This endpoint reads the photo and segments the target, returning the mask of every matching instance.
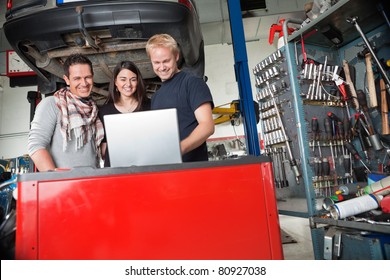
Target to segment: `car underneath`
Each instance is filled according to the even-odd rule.
[[[147,86],[147,93],[150,95],[157,90],[161,82],[154,72],[145,50],[145,46],[148,39],[155,34],[162,33],[168,33],[176,39],[181,49],[180,68],[204,78],[204,45],[195,4],[191,1],[73,1],[58,0],[49,5],[51,1],[37,0],[33,1],[19,1],[25,3],[21,6],[15,5],[9,9],[3,28],[6,37],[13,48],[26,63],[37,73],[38,81],[38,88],[41,94],[51,94],[64,85],[62,64],[70,54],[79,53],[86,55],[92,62],[94,70],[94,79],[93,98],[99,103],[104,102],[108,93],[108,84],[111,78],[113,69],[118,62],[125,60],[130,60],[136,63],[140,70]],[[26,2],[36,3],[30,6]]]

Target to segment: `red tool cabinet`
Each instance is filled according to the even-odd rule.
[[[226,260],[283,259],[279,222],[274,190],[274,182],[271,163],[267,157],[250,157],[233,160],[139,167],[94,169],[90,168],[76,168],[69,171],[33,173],[20,175],[18,184],[16,247],[16,259],[64,259],[79,260],[83,259],[148,260]]]

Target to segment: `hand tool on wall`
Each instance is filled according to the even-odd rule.
[[[352,135],[351,126],[350,119],[348,117],[344,116],[343,121],[344,133],[344,137],[345,141],[350,141],[351,139],[351,133]]]
[[[332,121],[331,123],[333,135],[336,142],[335,145],[335,155],[336,159],[338,157],[337,152],[338,147],[340,147],[340,145],[339,140],[341,139],[338,126],[338,122],[342,122],[341,121],[333,112],[328,112],[327,115],[331,120]]]
[[[364,113],[364,117],[366,121],[365,124],[368,131],[368,137],[373,148],[377,151],[381,150],[384,147],[381,143],[379,135],[374,131],[374,128],[370,116],[367,104],[366,96],[362,90],[358,90],[357,93],[359,103],[361,108]],[[360,115],[360,120],[362,123],[362,118]]]
[[[286,178],[286,174],[283,159],[282,160],[281,148],[275,148],[275,156],[277,157],[278,165],[279,183],[279,187],[282,188],[288,186],[288,182],[286,186],[286,183],[287,179]]]
[[[343,119],[344,137],[344,143],[346,142],[350,142],[352,137],[352,133],[350,120],[349,120],[345,115]],[[344,160],[345,176],[347,177],[349,174],[350,178],[351,183],[352,181],[352,174],[353,170],[351,158],[351,154],[349,153],[345,155]],[[349,162],[349,172],[346,170],[348,170],[347,166],[347,162]]]
[[[327,117],[325,117],[324,120],[324,125],[326,136],[326,140],[329,141],[329,145],[332,159],[332,164],[334,169],[334,162],[335,164],[333,149],[333,144],[332,146],[333,139],[332,128],[330,119]]]
[[[383,79],[380,80],[381,101],[381,107],[382,127],[382,135],[389,135],[390,133],[389,121],[388,110],[388,106],[386,94],[385,89],[385,84]]]
[[[344,126],[342,121],[340,120],[338,120],[337,123],[337,130],[339,138],[341,142],[342,152],[343,156],[345,155],[344,144],[345,139],[344,136],[345,138]]]
[[[337,123],[337,122],[341,120],[332,112],[328,112],[327,115],[333,122]]]
[[[330,188],[330,164],[327,158],[323,158],[322,163],[322,174],[325,181],[325,196],[327,196],[328,191]]]
[[[347,178],[347,182],[352,182],[352,174],[350,173],[351,167],[351,161],[350,154],[347,154],[343,156],[343,164],[344,170],[345,172],[344,177]]]
[[[384,9],[384,7],[382,3],[378,3],[377,6],[377,7],[379,11],[383,16],[388,26],[390,27],[390,21]]]
[[[349,104],[348,103],[350,98],[345,87],[345,82],[335,71],[332,76],[332,79],[335,83],[342,95],[344,100],[348,117],[350,118]]]
[[[366,159],[368,160],[369,158],[368,149],[373,146],[372,145],[369,138],[370,133],[368,129],[367,122],[363,114],[361,113],[356,113],[354,116],[355,123],[353,127],[354,135],[354,136],[358,138],[362,150],[364,154]]]
[[[317,186],[315,189],[316,195],[318,196],[322,195],[322,179],[323,181],[322,174],[322,163],[321,158],[314,158],[314,171],[315,175],[314,180],[316,182],[316,186]]]
[[[313,153],[315,150],[316,135],[318,128],[318,119],[315,117],[313,117],[311,121],[312,138],[312,141]]]
[[[279,158],[277,154],[277,148],[271,148],[272,152],[272,157],[274,173],[276,187],[279,188],[280,188],[282,187],[281,182],[281,178],[280,180],[281,175],[280,170],[281,163],[279,162]]]
[[[290,144],[289,139],[285,130],[285,129],[279,109],[272,91],[270,89],[270,95],[278,120],[279,118],[280,125],[280,129],[282,133],[287,150],[287,154],[288,152],[290,166],[295,176],[297,184],[299,184],[299,178],[301,175],[298,168],[297,163],[294,157],[293,158],[292,150]],[[269,82],[267,81],[266,83],[268,88],[270,88]]]
[[[320,135],[318,119],[315,117],[313,117],[311,122],[311,126],[313,135],[313,153],[315,149],[315,142],[317,142],[317,144],[319,152],[319,156],[322,157],[322,153],[320,143]]]
[[[365,93],[361,90],[357,90],[357,98],[360,105],[361,109],[364,114],[365,118],[367,121],[367,125],[369,133],[369,135],[373,135],[374,134],[374,130],[373,128],[371,119],[369,113],[368,106]]]
[[[266,148],[265,150],[265,154],[269,157],[270,157],[272,162],[272,166],[274,178],[275,185],[278,189],[280,187],[279,180],[278,181],[278,176],[277,171],[278,173],[277,164],[277,160],[275,155],[273,151],[273,148]]]
[[[289,185],[288,179],[287,178],[284,164],[285,162],[285,147],[281,147],[279,148],[280,154],[281,165],[282,177],[283,181],[282,182],[282,187],[288,187]]]
[[[356,108],[356,110],[359,110],[359,104],[357,100],[357,96],[355,88],[354,83],[351,76],[351,69],[353,69],[353,66],[349,65],[347,60],[343,60],[343,67],[345,75],[346,83],[348,84],[352,97],[352,101],[354,105],[354,108]]]
[[[358,57],[361,57],[365,59],[366,70],[367,84],[369,96],[370,106],[370,108],[376,108],[378,105],[376,93],[375,83],[375,79],[372,66],[372,56],[368,48],[364,48],[361,52],[358,53]]]
[[[362,115],[359,116],[358,127],[359,127],[358,132],[359,130],[358,137],[359,141],[366,160],[370,160],[368,151],[371,146],[372,146],[370,141],[368,137],[369,135],[367,127],[365,124],[366,123],[362,120],[364,119]]]
[[[369,139],[369,131],[364,117],[362,114],[358,114],[357,120],[358,132],[358,136],[357,134],[359,141],[360,141],[362,150],[367,160],[369,159],[368,150],[372,145]]]
[[[345,146],[352,155],[357,161],[358,159],[370,174],[371,172],[371,171],[363,161],[361,157],[355,148],[351,143],[347,142],[344,142]]]
[[[333,137],[334,148],[335,154],[335,158],[338,158],[338,154],[339,148],[338,144],[337,131],[337,123],[335,121],[331,120],[332,131]],[[335,166],[336,169],[336,162],[334,162]]]
[[[321,100],[322,98],[321,90],[323,89],[321,88],[320,84],[322,76],[322,69],[323,65],[321,64],[318,66],[317,77],[316,85],[315,90],[316,88],[315,95],[315,100]]]
[[[354,25],[360,35],[365,43],[368,49],[376,63],[385,81],[387,94],[388,93],[390,96],[390,80],[387,74],[380,61],[376,55],[368,39],[365,35],[364,33],[357,22],[358,17],[349,17],[346,21]]]
[[[368,158],[368,150],[369,146],[368,141],[368,135],[369,135],[367,127],[364,122],[364,119],[361,119],[362,115],[361,113],[356,113],[355,115],[354,113],[353,124],[351,128],[352,136],[353,137],[357,137],[360,143],[362,150],[363,151],[366,158],[367,160]]]

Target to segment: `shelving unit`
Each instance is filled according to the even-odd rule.
[[[372,222],[356,222],[349,219],[337,220],[330,217],[328,209],[324,209],[324,199],[331,197],[340,186],[356,186],[356,182],[368,184],[367,164],[372,172],[388,176],[389,170],[383,171],[379,161],[385,158],[389,137],[381,135],[382,149],[376,150],[371,147],[367,151],[368,159],[364,159],[364,153],[357,136],[346,136],[338,126],[338,122],[352,124],[358,111],[350,98],[344,98],[335,82],[337,77],[344,81],[343,64],[344,59],[356,70],[355,88],[367,92],[365,60],[356,55],[365,48],[364,42],[354,25],[346,21],[349,17],[357,17],[363,31],[376,49],[378,57],[388,59],[390,36],[390,28],[376,6],[381,1],[341,0],[317,18],[292,34],[287,38],[288,44],[258,63],[253,71],[256,78],[257,98],[260,105],[260,117],[263,129],[261,138],[264,143],[264,152],[271,157],[273,163],[278,209],[280,214],[310,218],[314,253],[316,259],[348,259],[353,255],[355,259],[390,259],[390,225]],[[369,109],[375,133],[381,133],[381,116],[373,109]],[[355,160],[347,148],[349,144],[353,145],[363,160]],[[318,131],[313,130],[315,121],[317,121]],[[331,30],[327,35],[323,32],[325,28]],[[340,43],[335,44],[336,40],[330,40],[336,36]],[[384,3],[388,9],[389,3]]]
[[[360,38],[358,33],[354,27],[346,21],[346,18],[356,16],[358,18],[364,32],[367,33],[386,23],[384,19],[378,12],[377,4],[381,1],[373,0],[375,1],[360,0],[340,0],[334,5],[318,17],[289,36],[287,41],[292,42],[301,41],[301,35],[305,37],[304,39],[305,43],[310,45],[331,48],[340,48],[356,39]],[[331,26],[337,30],[343,38],[343,42],[337,45],[331,42],[321,31],[327,26]],[[387,1],[382,1],[384,4],[388,5]]]

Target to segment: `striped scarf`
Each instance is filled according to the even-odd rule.
[[[66,150],[68,141],[72,139],[72,131],[76,139],[75,144],[75,150],[79,150],[90,140],[94,137],[95,147],[98,153],[98,158],[100,158],[100,144],[104,136],[103,124],[98,117],[98,108],[95,102],[91,99],[83,99],[71,93],[68,88],[63,88],[56,92],[54,96],[57,106],[60,110],[61,118],[61,131],[63,138],[63,151]]]

